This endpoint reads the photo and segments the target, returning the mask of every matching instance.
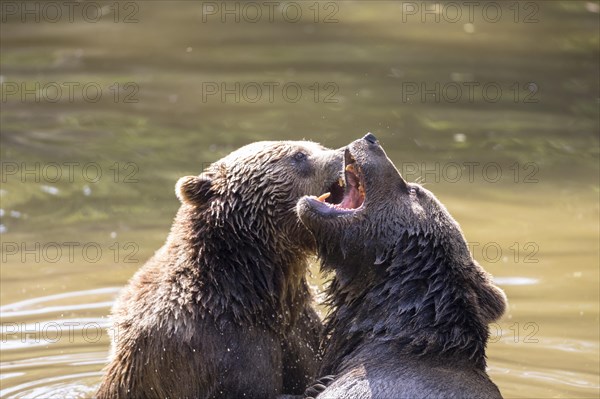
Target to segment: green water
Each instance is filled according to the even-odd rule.
[[[511,308],[494,329],[488,352],[490,374],[506,397],[591,398],[599,396],[599,27],[598,2],[558,1],[482,3],[472,13],[459,1],[460,19],[448,3],[398,2],[283,2],[271,10],[257,2],[262,17],[250,6],[221,3],[182,1],[94,2],[83,16],[82,5],[74,9],[72,19],[64,7],[60,17],[41,3],[1,2],[0,47],[2,188],[0,192],[2,257],[0,299],[2,331],[0,397],[89,397],[95,389],[108,354],[107,315],[118,290],[164,241],[178,204],[173,189],[178,177],[199,172],[203,165],[255,140],[309,139],[337,148],[372,131],[409,181],[424,181],[460,223],[478,261],[493,274],[508,296]],[[311,278],[317,288],[322,282],[315,266]],[[98,6],[104,14],[94,22]],[[503,14],[496,20],[495,4]]]

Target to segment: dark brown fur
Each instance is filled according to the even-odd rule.
[[[118,327],[114,335],[110,364],[97,394],[99,398],[270,398],[280,394],[301,393],[318,368],[317,348],[321,323],[311,305],[311,298],[305,277],[307,252],[314,249],[314,239],[299,222],[294,211],[296,201],[304,194],[319,194],[340,177],[341,153],[328,150],[312,142],[261,142],[244,147],[210,166],[202,175],[181,178],[177,186],[177,193],[182,202],[165,245],[137,272],[113,307],[113,318]]]
[[[315,234],[324,270],[334,270],[335,276],[328,290],[331,312],[327,320],[322,342],[323,360],[319,376],[334,375],[312,393],[321,391],[319,399],[375,398],[379,399],[424,398],[501,398],[500,392],[486,374],[485,348],[488,337],[488,324],[502,316],[506,305],[504,293],[493,285],[490,277],[471,256],[459,226],[433,194],[418,185],[404,181],[372,134],[350,144],[347,159],[351,155],[362,172],[366,191],[365,203],[357,211],[340,215],[315,199],[301,198],[297,207],[300,219]]]

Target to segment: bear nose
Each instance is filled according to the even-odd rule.
[[[373,134],[369,132],[362,138],[372,144],[376,144],[377,143],[377,139]]]

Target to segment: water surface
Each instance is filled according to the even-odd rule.
[[[0,39],[2,98],[0,153],[3,161],[0,215],[2,250],[0,304],[2,331],[0,397],[88,398],[98,384],[108,353],[109,309],[120,288],[164,241],[178,205],[173,189],[178,177],[193,173],[244,144],[258,140],[309,139],[337,148],[371,130],[408,180],[421,181],[439,197],[462,226],[476,259],[495,276],[511,302],[507,314],[493,327],[488,353],[490,374],[506,398],[591,398],[599,396],[599,235],[598,2],[564,1],[519,3],[517,23],[510,2],[503,5],[503,18],[492,24],[481,15],[451,23],[407,15],[402,2],[321,2],[316,23],[313,2],[296,2],[304,13],[297,23],[276,15],[271,23],[266,17],[255,23],[208,14],[202,3],[187,1],[145,1],[127,9],[123,3],[116,18],[110,3],[100,3],[106,15],[94,24],[75,12],[73,22],[64,16],[58,22],[21,20],[19,15],[3,15]],[[51,93],[56,84],[64,88],[69,83],[101,87],[102,98],[75,89],[73,97]],[[475,91],[471,100],[465,90],[457,99],[455,90],[470,87],[501,88],[501,96]],[[314,265],[312,282],[320,289],[323,281]],[[14,87],[33,90],[34,94],[11,94]],[[238,93],[223,96],[221,86]],[[523,22],[533,10],[535,22]],[[267,87],[277,87],[270,99]],[[415,2],[421,8],[435,4]]]

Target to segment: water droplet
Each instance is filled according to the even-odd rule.
[[[51,186],[46,185],[42,185],[40,188],[42,191],[52,195],[56,195],[58,194],[60,190],[58,188]]]
[[[587,11],[594,13],[600,13],[600,4],[593,2],[586,2],[586,4],[585,6]]]
[[[458,133],[454,134],[453,138],[455,142],[462,143],[466,141],[466,135],[462,133]]]

